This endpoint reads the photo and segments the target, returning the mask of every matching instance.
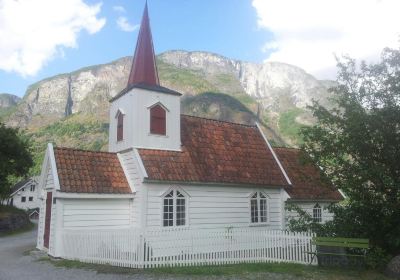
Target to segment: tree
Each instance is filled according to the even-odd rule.
[[[332,207],[335,217],[332,223],[328,224],[334,235],[349,237],[364,237],[369,238],[373,246],[382,247],[387,253],[400,254],[400,50],[386,49],[382,52],[381,61],[375,64],[367,64],[363,62],[358,66],[353,58],[345,57],[339,63],[338,86],[332,89],[334,106],[330,109],[325,108],[316,102],[310,107],[317,121],[315,126],[302,129],[304,140],[303,148],[315,164],[321,167],[326,178],[346,194],[346,205],[337,205]]]
[[[33,164],[32,158],[29,149],[29,144],[28,139],[21,138],[18,133],[18,129],[9,128],[0,122],[0,203],[9,196],[12,184],[14,183],[16,178],[26,175]]]

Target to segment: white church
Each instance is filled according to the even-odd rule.
[[[104,230],[121,230],[132,228],[146,230],[242,228],[254,227],[275,230],[285,230],[286,211],[285,204],[294,203],[311,213],[316,221],[323,222],[330,219],[332,215],[323,207],[343,199],[339,192],[321,182],[317,168],[313,166],[304,166],[299,162],[300,150],[286,148],[272,148],[258,124],[246,125],[184,115],[180,113],[180,93],[160,85],[146,4],[142,20],[131,70],[126,88],[110,100],[109,152],[101,152],[48,146],[44,160],[39,184],[40,212],[37,247],[56,257],[62,256],[63,231],[82,230],[95,233]]]

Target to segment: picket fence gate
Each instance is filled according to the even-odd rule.
[[[217,265],[241,263],[269,262],[310,263],[310,255],[305,252],[316,250],[310,241],[315,234],[305,232],[297,233],[259,228],[228,228],[224,229],[203,230],[183,229],[151,230],[145,231],[137,229],[99,230],[94,231],[86,230],[64,230],[62,237],[63,242],[62,257],[66,259],[75,260],[92,263],[105,264],[116,266],[136,268],[148,268],[168,266],[184,266]]]

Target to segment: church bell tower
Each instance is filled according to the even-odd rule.
[[[126,88],[110,100],[109,152],[119,152],[131,148],[137,148],[180,151],[181,142],[180,139],[180,98],[181,94],[173,90],[161,86],[159,80],[148,12],[147,2],[146,1],[131,68]]]

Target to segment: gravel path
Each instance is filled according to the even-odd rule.
[[[251,274],[240,277],[242,278],[232,277],[223,277],[219,276],[211,277],[180,276],[154,275],[148,273],[126,274],[102,274],[95,271],[83,269],[62,268],[53,266],[51,263],[44,261],[37,261],[41,254],[26,254],[35,248],[36,238],[36,229],[22,234],[6,237],[0,237],[0,280],[66,280],[89,280],[93,279],[100,280],[122,280],[126,279],[141,280],[156,280],[161,279],[165,280],[180,279],[191,279],[195,280],[212,279],[230,279],[234,280],[247,279],[291,280],[296,278],[292,276],[271,273]]]

